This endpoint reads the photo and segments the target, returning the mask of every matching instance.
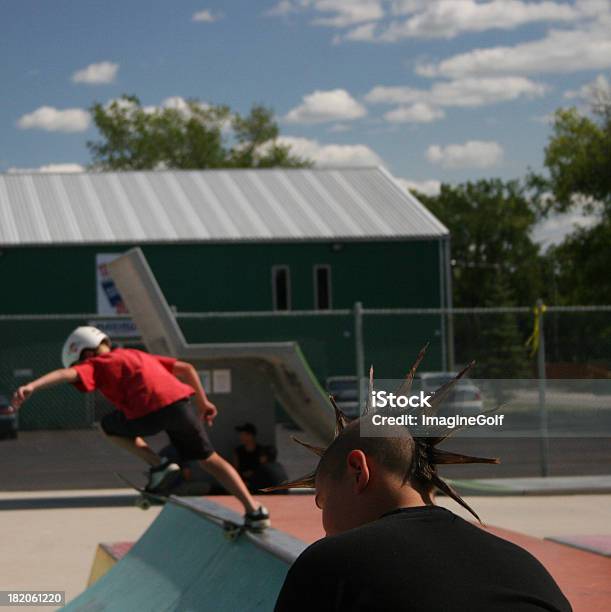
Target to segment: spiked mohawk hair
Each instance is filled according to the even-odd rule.
[[[448,483],[437,474],[437,465],[480,463],[497,464],[501,461],[497,458],[487,458],[464,455],[438,449],[437,446],[459,428],[455,428],[449,432],[438,435],[413,436],[413,450],[410,463],[405,466],[404,485],[408,482],[426,498],[436,489],[440,490],[468,511],[481,523],[481,520],[477,514]],[[322,459],[328,450],[341,436],[350,421],[338,407],[333,397],[328,396],[335,413],[335,428],[333,440],[328,447],[315,446],[293,437],[293,440],[315,454]],[[472,361],[452,379],[436,390],[430,402],[431,408],[427,408],[425,414],[431,417],[437,413],[441,404],[456,383],[476,364]],[[263,489],[264,492],[293,488],[314,488],[317,471],[320,466],[320,461],[318,467],[312,472],[302,477],[278,486]],[[396,394],[405,395],[410,394],[416,370],[426,354],[428,343],[420,351],[415,361],[407,373]],[[370,415],[373,389],[373,367],[370,367],[369,387],[366,405],[361,419]],[[485,413],[495,412],[499,407],[495,407]]]

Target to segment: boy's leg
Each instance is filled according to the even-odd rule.
[[[215,478],[226,490],[237,498],[243,505],[247,513],[251,513],[258,509],[260,505],[253,499],[241,477],[232,465],[214,451],[207,459],[200,460],[199,462],[203,469]]]
[[[165,428],[174,446],[184,460],[197,460],[205,471],[214,477],[226,490],[237,498],[243,505],[245,509],[247,522],[252,518],[248,515],[257,515],[251,521],[265,526],[269,526],[269,517],[264,507],[253,499],[241,477],[232,465],[216,453],[209,439],[206,431],[200,419],[193,411],[189,401],[181,401],[164,410]]]
[[[153,467],[160,465],[161,459],[150,447],[143,438],[140,437],[130,438],[106,434],[107,438],[116,445],[139,457],[148,464]]]
[[[180,467],[175,463],[170,461],[162,462],[161,458],[152,450],[141,436],[146,435],[153,435],[162,430],[154,413],[138,419],[128,420],[122,412],[116,411],[104,416],[100,423],[102,430],[113,443],[137,456],[151,466],[148,483],[145,489],[156,492],[163,492],[172,486],[180,476]]]
[[[200,461],[200,465],[216,479],[225,489],[236,497],[243,505],[245,509],[244,523],[247,528],[259,531],[269,527],[271,524],[268,510],[262,504],[258,504],[251,496],[244,482],[238,473],[232,465],[215,452],[208,457]]]

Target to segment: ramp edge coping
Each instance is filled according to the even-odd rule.
[[[273,528],[269,528],[260,533],[247,531],[239,537],[246,537],[257,547],[273,555],[289,565],[301,554],[308,544],[282,531]],[[206,499],[188,499],[177,496],[170,496],[169,503],[188,510],[209,521],[215,522],[209,515],[213,515],[223,520],[230,521],[239,525],[243,525],[243,517],[237,513],[225,507]]]

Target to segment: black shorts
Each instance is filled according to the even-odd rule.
[[[182,399],[146,416],[134,419],[127,419],[123,412],[116,410],[104,416],[100,423],[102,430],[108,435],[130,438],[151,436],[163,431],[167,433],[182,461],[207,459],[214,451],[204,426],[192,407],[189,399]]]

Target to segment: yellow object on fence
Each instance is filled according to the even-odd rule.
[[[547,309],[545,304],[541,303],[536,305],[533,310],[534,316],[534,323],[533,332],[526,342],[526,346],[531,348],[530,356],[533,357],[537,353],[540,342],[540,337],[542,326],[541,324],[542,318]]]

